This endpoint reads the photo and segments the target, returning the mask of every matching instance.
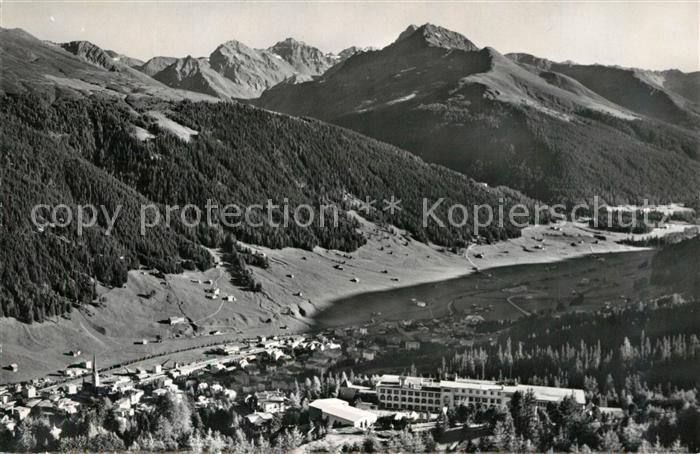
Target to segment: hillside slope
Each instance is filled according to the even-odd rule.
[[[690,201],[700,189],[699,117],[693,104],[680,96],[657,86],[659,103],[634,103],[572,75],[544,67],[533,72],[532,65],[519,64],[490,48],[478,50],[471,41],[453,32],[428,24],[421,27],[409,27],[394,43],[379,51],[359,54],[334,67],[317,80],[297,85],[281,84],[265,92],[255,103],[269,109],[296,115],[307,115],[347,127],[414,152],[427,161],[441,164],[491,184],[506,184],[537,198],[552,202],[577,202],[597,195],[611,202],[639,202],[646,197],[654,201]],[[617,89],[633,98],[639,89],[635,80],[622,80]],[[665,102],[670,102],[676,110],[665,110]]]
[[[583,65],[571,63],[558,63],[530,55],[522,54],[508,54],[507,57],[536,73],[542,70],[563,74],[577,81],[603,97],[640,115],[693,129],[697,129],[700,124],[700,73],[685,74],[679,71],[649,71],[632,68],[623,68],[614,66],[592,65]]]
[[[446,198],[436,214],[444,220],[451,203],[497,205],[504,199],[506,208],[517,202],[533,203],[514,190],[486,188],[460,174],[427,164],[404,151],[343,129],[317,122],[282,116],[251,107],[229,103],[159,103],[157,113],[151,106],[137,107],[112,99],[91,98],[49,100],[27,95],[4,95],[0,107],[3,125],[1,141],[3,219],[7,220],[0,240],[1,314],[29,321],[64,312],[93,299],[94,280],[113,286],[123,285],[127,270],[143,265],[174,273],[186,268],[208,268],[212,258],[199,246],[220,247],[231,234],[245,242],[278,248],[290,246],[309,250],[318,245],[331,249],[354,250],[365,241],[347,210],[358,207],[357,199],[372,198],[380,201],[367,217],[406,229],[416,239],[450,246],[463,245],[476,237],[471,224],[443,228],[434,223],[422,226],[423,196],[431,201]],[[261,226],[245,223],[225,228],[217,219],[190,229],[180,224],[149,230],[146,236],[139,235],[139,208],[144,204],[197,205],[205,214],[207,202],[220,206],[234,203],[242,207],[265,203],[268,198],[278,205],[287,200],[290,212],[303,203],[320,210],[321,203],[338,207],[337,224],[329,213],[309,226],[268,224],[265,212],[252,212],[252,222],[264,221]],[[64,203],[73,208],[83,204],[104,205],[111,217],[119,204],[122,210],[111,236],[103,235],[109,225],[105,216],[100,214],[98,224],[79,237],[75,223],[61,228],[66,213],[52,220],[45,209],[39,213],[50,225],[39,228],[30,222],[31,207],[41,203],[52,205]],[[503,227],[495,223],[478,232],[488,242],[519,235],[519,230],[507,222]],[[380,202],[394,196],[401,201],[401,210],[391,213],[383,211]],[[284,219],[282,207],[273,209],[275,220]],[[187,140],[170,133],[188,131]],[[192,212],[184,218],[193,221]]]
[[[133,99],[144,98],[157,98],[169,100],[215,100],[213,98],[191,92],[172,89],[121,62],[113,60],[108,54],[94,44],[83,41],[66,44],[65,49],[60,46],[39,40],[21,29],[0,29],[0,93],[11,93],[15,94],[30,93],[51,97],[82,97],[94,94],[120,98],[129,97]]]

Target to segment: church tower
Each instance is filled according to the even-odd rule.
[[[96,357],[97,356],[93,355],[92,370],[93,379],[92,381],[93,387],[95,391],[99,388],[99,375],[96,363]]]

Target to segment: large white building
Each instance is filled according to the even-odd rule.
[[[549,402],[557,402],[568,396],[573,396],[579,405],[585,405],[585,396],[583,390],[577,389],[522,385],[503,385],[492,381],[461,379],[439,381],[418,377],[391,375],[383,375],[376,387],[378,399],[381,406],[388,409],[407,410],[438,413],[444,407],[453,408],[463,405],[473,405],[477,407],[494,407],[507,405],[515,392],[519,391],[523,394],[531,390],[534,394],[538,404],[543,405]]]
[[[329,422],[333,425],[350,426],[361,429],[369,429],[377,420],[377,416],[373,413],[357,408],[351,406],[345,401],[335,398],[329,398],[325,399],[317,399],[309,404],[309,415],[311,419],[321,419]]]

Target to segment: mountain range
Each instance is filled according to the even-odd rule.
[[[381,50],[350,48],[334,56],[290,37],[266,49],[254,49],[234,39],[221,44],[207,57],[156,57],[144,62],[84,41],[55,44],[40,41],[22,30],[2,30],[2,51],[5,64],[2,83],[4,91],[51,90],[73,93],[110,93],[145,99],[242,100],[270,110],[319,119],[343,126],[411,151],[427,161],[440,164],[492,185],[507,185],[546,202],[576,203],[597,196],[611,203],[667,202],[696,203],[700,189],[700,74],[556,62],[524,53],[502,54],[489,47],[481,48],[459,33],[431,24],[409,26],[394,42]]]
[[[358,208],[358,199],[396,197],[403,201],[401,212],[389,214],[376,208],[365,214],[372,221],[391,224],[409,232],[412,239],[460,248],[475,240],[490,242],[520,235],[518,227],[510,224],[489,226],[477,237],[470,225],[442,227],[422,225],[422,200],[447,199],[437,213],[444,220],[449,205],[535,204],[535,199],[571,203],[598,195],[610,202],[636,201],[644,197],[659,201],[693,202],[700,192],[698,133],[697,75],[558,63],[520,54],[505,56],[490,48],[480,48],[459,33],[429,24],[410,27],[384,49],[351,49],[334,57],[290,38],[262,51],[232,40],[220,45],[207,57],[159,57],[143,62],[84,41],[59,44],[42,41],[21,30],[0,30],[0,81],[2,220],[9,230],[0,236],[0,315],[31,321],[66,312],[92,299],[96,281],[113,287],[124,283],[127,271],[143,265],[168,272],[213,266],[205,247],[219,247],[230,237],[265,246],[354,250],[364,241],[350,212]],[[138,234],[138,207],[143,204],[195,204],[203,209],[208,200],[246,205],[287,198],[291,205],[331,203],[340,209],[340,222],[335,228],[190,228],[184,225],[152,229],[145,238]],[[117,231],[106,237],[104,219],[80,237],[73,226],[38,229],[26,217],[36,203],[88,204],[125,207]]]
[[[429,162],[436,162],[490,184],[505,184],[548,202],[579,202],[597,195],[611,203],[651,201],[693,201],[700,190],[700,157],[698,135],[700,128],[700,73],[685,74],[679,71],[647,71],[607,66],[558,63],[523,54],[504,55],[489,47],[480,49],[462,35],[431,24],[408,27],[395,42],[378,51],[352,56],[313,81],[295,85],[281,84],[266,91],[254,104],[276,111],[313,117],[344,126],[412,151]]]
[[[223,99],[249,99],[259,97],[263,91],[282,82],[295,83],[309,81],[325,72],[331,67],[356,53],[362,51],[355,48],[346,49],[338,55],[324,53],[318,49],[290,37],[266,49],[255,49],[235,40],[227,41],[216,48],[208,57],[196,58],[188,57],[176,59],[165,57],[157,57],[136,68],[169,86],[203,93]]]
[[[85,41],[66,43],[61,46],[72,53],[94,64],[110,69],[118,62],[140,71],[170,87],[201,93],[226,100],[255,98],[267,89],[283,81],[297,83],[310,80],[324,73],[332,66],[363,50],[355,47],[349,48],[336,55],[323,53],[318,49],[290,37],[266,49],[255,49],[233,39],[220,45],[207,57],[155,57],[145,62],[122,55],[112,51],[103,51],[93,44]]]
[[[441,228],[438,224],[422,225],[422,199],[446,199],[435,214],[445,220],[449,205],[534,204],[534,200],[508,188],[489,188],[455,171],[428,164],[408,152],[348,130],[315,120],[297,118],[191,91],[183,80],[173,88],[126,64],[134,61],[83,42],[60,45],[43,42],[20,30],[3,30],[0,41],[3,74],[0,83],[0,195],[3,225],[0,246],[0,315],[31,322],[66,313],[93,300],[97,283],[111,287],[124,285],[128,271],[143,266],[171,273],[193,268],[206,269],[214,264],[205,247],[220,247],[233,237],[243,242],[270,247],[323,248],[352,251],[366,242],[352,213],[367,196],[378,201],[393,196],[401,200],[401,210],[390,213],[376,207],[363,214],[369,220],[393,225],[408,231],[405,241],[427,241],[458,248],[477,238],[471,223]],[[292,212],[299,205],[333,204],[339,210],[339,222],[302,228],[294,223],[282,227],[242,225],[231,227],[201,224],[193,229],[176,220],[169,228],[158,226],[139,234],[139,207],[150,204],[177,205],[195,204],[205,213],[207,203],[248,205],[263,203],[268,198],[279,204],[286,199]],[[42,212],[43,228],[32,223],[29,214],[37,204],[63,204],[76,210],[79,205],[92,204],[113,213],[120,207],[119,221],[108,236],[106,218],[100,216],[97,224],[80,234],[74,222],[62,228],[63,214],[57,220]],[[229,52],[243,47],[226,42],[210,59],[179,58],[155,74],[168,74],[173,67],[184,73],[206,67],[222,79],[206,79],[207,83],[233,84],[232,80],[220,74],[235,67]],[[519,236],[521,230],[507,221],[480,229],[479,240],[489,242]],[[308,55],[297,60],[310,72]],[[248,277],[241,262],[237,273]],[[274,216],[283,216],[279,207]]]
[[[31,94],[52,99],[64,97],[79,98],[92,95],[116,97],[128,97],[132,99],[195,100],[215,100],[215,99],[195,92],[173,89],[120,61],[94,44],[78,41],[62,45],[40,40],[20,29],[0,29],[0,92],[12,94]]]
[[[7,61],[19,63],[23,57],[36,66],[24,68],[24,73],[12,74],[13,63],[7,71],[9,79],[5,84],[7,89],[12,91],[20,88],[7,86],[13,82],[20,86],[19,80],[27,76],[31,81],[39,73],[43,73],[49,80],[40,80],[42,85],[73,85],[74,89],[90,89],[89,84],[104,85],[105,74],[94,73],[94,68],[78,63],[57,50],[61,49],[78,57],[81,61],[117,74],[112,74],[111,79],[118,92],[145,93],[169,99],[187,97],[194,99],[207,99],[196,94],[202,94],[225,100],[257,98],[265,90],[281,82],[294,83],[309,81],[322,74],[332,66],[355,54],[368,50],[355,47],[345,49],[337,55],[323,52],[302,42],[289,38],[279,42],[267,49],[254,49],[234,39],[221,44],[207,57],[178,57],[156,56],[145,62],[111,50],[106,50],[88,41],[75,41],[64,43],[54,43],[39,40],[23,30],[1,29],[3,59]],[[193,97],[181,91],[177,95],[171,92],[156,94],[165,87],[196,93]],[[40,67],[42,62],[52,62],[55,67]]]

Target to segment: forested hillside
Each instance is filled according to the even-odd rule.
[[[595,422],[597,408],[590,412],[574,412],[558,424],[546,424],[560,415],[550,407],[523,430],[517,423],[514,431],[525,440],[529,439],[541,452],[552,450],[566,452],[584,444],[594,451],[615,452],[685,452],[678,449],[681,445],[696,453],[700,446],[700,409],[697,403],[698,377],[700,373],[700,311],[696,300],[687,301],[676,295],[644,303],[635,302],[625,307],[615,307],[591,313],[569,313],[554,317],[547,313],[519,320],[489,345],[468,348],[443,361],[441,372],[473,377],[498,377],[536,385],[565,386],[584,389],[587,401],[602,407],[611,406],[622,408],[624,417],[609,425]]]
[[[533,202],[513,190],[485,188],[460,174],[425,163],[406,152],[351,132],[315,121],[282,116],[251,107],[234,104],[182,103],[147,103],[138,107],[108,98],[59,99],[53,102],[28,95],[5,95],[1,101],[3,234],[0,238],[1,315],[34,321],[70,310],[71,305],[92,301],[94,280],[113,286],[124,284],[127,270],[144,265],[175,273],[186,267],[210,267],[210,255],[198,245],[219,247],[228,232],[243,241],[278,248],[288,246],[310,249],[316,246],[352,251],[365,242],[346,210],[357,207],[353,200],[368,197],[380,200],[378,209],[366,214],[369,218],[406,229],[418,240],[461,246],[473,238],[472,221],[461,227],[422,226],[422,199],[447,199],[435,213],[444,220],[449,204],[498,204],[502,198],[507,207],[516,202]],[[298,225],[225,228],[221,225],[186,228],[172,215],[171,228],[149,228],[144,238],[139,233],[139,211],[142,204],[196,205],[204,211],[208,200],[220,206],[234,203],[244,208],[251,204],[266,204],[267,198],[280,205],[287,199],[291,211],[300,204],[334,204],[339,207],[339,222],[321,227],[317,221],[307,228]],[[30,223],[31,208],[38,203],[75,205],[84,204],[104,205],[111,217],[123,205],[111,236],[103,235],[108,223],[102,214],[96,225],[78,238],[75,223],[66,227],[47,226],[43,231]],[[157,108],[176,122],[198,132],[188,143],[164,130],[150,112]],[[488,241],[520,235],[518,229],[506,223],[503,228],[495,224],[479,232]],[[391,214],[381,211],[381,199],[400,198],[402,210]],[[282,219],[282,211],[276,210],[275,219]]]
[[[663,248],[654,258],[651,278],[653,283],[663,284],[670,283],[681,292],[688,294],[696,299],[700,300],[700,237],[694,237]]]

